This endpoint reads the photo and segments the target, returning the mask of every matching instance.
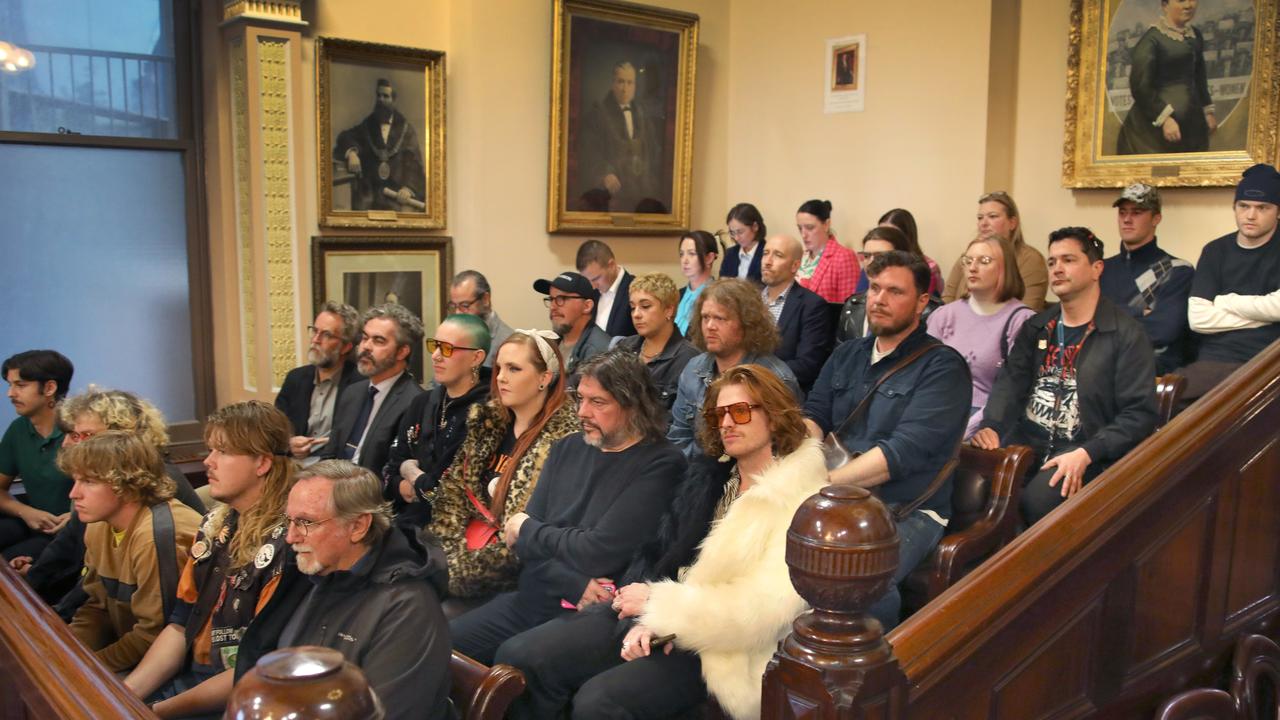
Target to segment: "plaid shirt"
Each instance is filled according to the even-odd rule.
[[[855,292],[860,273],[860,267],[853,252],[839,243],[834,236],[830,236],[824,248],[818,266],[811,277],[805,280],[800,280],[801,285],[822,297],[827,303],[842,303]]]

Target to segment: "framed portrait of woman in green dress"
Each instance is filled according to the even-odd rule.
[[[1255,163],[1275,161],[1280,101],[1280,75],[1276,68],[1276,3],[1263,0],[1073,0],[1067,84],[1066,136],[1064,141],[1063,184],[1068,187],[1120,187],[1136,180],[1159,186],[1227,186],[1235,183],[1241,171]]]

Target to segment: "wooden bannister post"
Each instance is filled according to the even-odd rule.
[[[765,672],[763,684],[762,717],[771,720],[835,719],[848,720],[867,718],[891,720],[905,716],[907,680],[884,637],[882,625],[866,611],[887,590],[897,563],[899,542],[895,524],[887,508],[862,487],[828,486],[805,502],[794,517],[788,533],[786,557],[793,585],[814,610],[799,617]]]

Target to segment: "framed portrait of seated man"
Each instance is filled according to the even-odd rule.
[[[444,228],[446,223],[445,160],[445,56],[442,52],[323,37],[317,39],[317,119],[320,225],[331,227]]]
[[[1277,3],[1272,0],[1072,0],[1063,176],[1064,187],[1120,187],[1136,181],[1158,186],[1228,186],[1236,183],[1242,171],[1258,162],[1275,162],[1280,111],[1280,74],[1277,70]]]
[[[669,234],[689,226],[698,15],[608,0],[554,0],[548,231],[602,234]]]

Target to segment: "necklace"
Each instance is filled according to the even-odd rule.
[[[647,362],[651,361],[661,354],[662,350],[661,348],[656,351],[652,353],[647,353],[644,351],[644,347],[643,343],[640,350],[640,354],[645,361]]]
[[[447,392],[445,392],[443,401],[441,405],[441,412],[438,426],[441,430],[445,429],[447,422],[447,415],[449,406],[452,401]]]

